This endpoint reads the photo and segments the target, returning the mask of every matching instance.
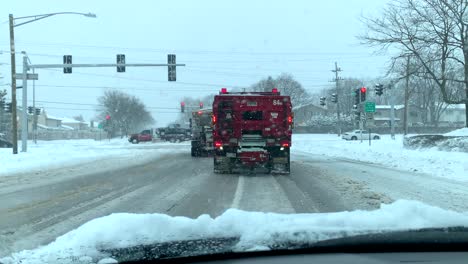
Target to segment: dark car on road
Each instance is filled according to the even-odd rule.
[[[13,146],[13,144],[8,140],[4,138],[3,134],[0,134],[0,148],[12,148]]]

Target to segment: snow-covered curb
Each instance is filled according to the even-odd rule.
[[[373,140],[370,147],[368,141],[346,141],[337,137],[336,135],[313,134],[297,134],[293,136],[293,144],[292,151],[297,151],[337,158],[342,158],[379,164],[389,167],[396,168],[404,170],[421,172],[435,176],[462,181],[468,181],[468,153],[439,151],[435,149],[413,150],[403,148],[403,136],[398,136],[394,141],[387,135],[383,135],[381,140]]]
[[[308,214],[283,214],[252,212],[247,212],[235,209],[230,209],[217,218],[212,218],[206,214],[194,219],[183,217],[173,217],[161,214],[135,214],[119,213],[92,220],[78,228],[58,238],[50,244],[34,250],[25,250],[0,260],[4,263],[46,263],[60,260],[85,257],[97,260],[107,257],[98,251],[108,248],[126,247],[171,241],[206,238],[239,237],[240,241],[234,250],[248,250],[256,248],[266,248],[277,243],[290,241],[300,243],[313,243],[319,241],[341,237],[380,232],[427,228],[458,226],[468,226],[468,214],[449,211],[414,201],[400,200],[390,204],[382,204],[380,209],[373,211],[362,211]]]

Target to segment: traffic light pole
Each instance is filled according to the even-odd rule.
[[[27,78],[28,64],[27,57],[23,55],[23,63],[22,84],[22,108],[21,129],[22,151],[22,152],[26,152],[27,151],[28,129],[28,123],[27,102]]]
[[[394,139],[395,139],[395,122],[394,99],[393,95],[392,94],[391,99],[390,117],[391,127],[391,138]]]

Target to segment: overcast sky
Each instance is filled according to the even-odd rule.
[[[81,114],[88,120],[94,118],[97,99],[108,87],[120,89],[138,97],[149,107],[159,127],[176,119],[181,97],[186,96],[201,96],[217,93],[221,87],[247,87],[267,75],[276,76],[284,72],[290,73],[310,92],[318,91],[330,84],[330,80],[334,77],[332,71],[335,60],[342,69],[341,77],[376,78],[384,74],[387,57],[372,55],[373,50],[361,45],[355,37],[365,30],[359,20],[361,15],[377,14],[387,1],[367,0],[283,1],[223,0],[112,1],[108,0],[50,1],[32,1],[3,1],[0,17],[0,60],[1,88],[8,88],[11,82],[10,71],[8,16],[10,12],[16,17],[65,11],[96,13],[97,19],[74,15],[59,15],[15,28],[16,51],[27,51],[33,64],[62,63],[63,54],[72,54],[74,63],[114,63],[116,54],[125,53],[127,63],[151,62],[156,63],[166,63],[168,53],[176,53],[178,63],[188,64],[177,69],[177,82],[167,82],[167,68],[127,68],[125,73],[117,73],[115,68],[74,68],[72,74],[63,74],[62,69],[38,70],[39,79],[36,83],[36,96],[37,104],[44,107],[49,114],[66,117]],[[17,71],[22,71],[20,55],[17,55]],[[20,103],[21,91],[17,97]]]

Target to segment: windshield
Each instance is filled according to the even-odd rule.
[[[429,228],[468,227],[468,82],[466,22],[468,1],[417,0],[291,1],[204,0],[142,1],[83,1],[4,1],[0,16],[0,263],[56,262],[72,259],[95,262],[105,259],[139,259],[141,255],[125,249],[151,246],[172,248],[172,243],[194,243],[201,246],[182,247],[180,256],[203,255],[223,251],[277,250],[290,247],[307,247],[324,240],[378,233],[388,233]]]

